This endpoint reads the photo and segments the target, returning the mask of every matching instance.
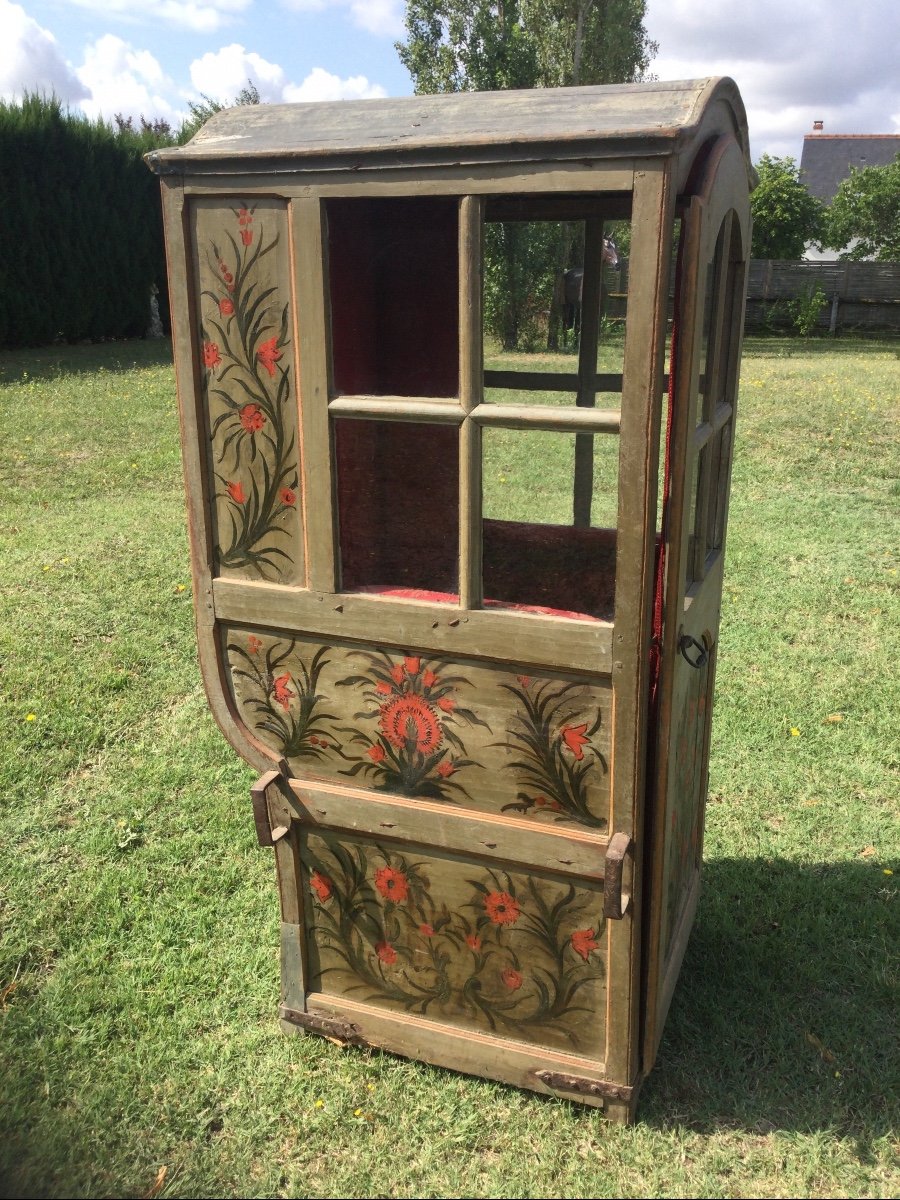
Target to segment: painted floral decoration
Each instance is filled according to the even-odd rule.
[[[329,988],[396,1009],[438,1016],[481,1028],[578,1047],[587,1029],[582,1015],[592,1009],[582,998],[583,988],[604,978],[598,930],[584,922],[589,913],[597,917],[598,893],[523,873],[516,875],[489,867],[460,882],[471,889],[469,901],[449,906],[433,883],[427,865],[373,843],[348,843],[336,834],[318,834],[307,839],[301,852],[314,900],[310,917],[313,944]]]
[[[354,715],[359,724],[339,730],[348,738],[347,746],[359,746],[360,754],[356,762],[342,772],[351,776],[362,774],[371,777],[376,789],[444,800],[469,797],[456,774],[478,765],[468,756],[461,735],[466,726],[490,727],[460,701],[456,693],[469,684],[464,676],[453,673],[447,660],[424,660],[420,655],[406,654],[397,660],[386,652],[360,652],[368,670],[339,681],[338,687],[361,687],[365,706]]]
[[[518,676],[515,684],[503,684],[504,688],[517,701],[517,714],[508,731],[508,747],[512,755],[506,769],[515,772],[520,788],[516,801],[502,808],[523,813],[540,810],[558,813],[556,820],[574,820],[592,828],[605,828],[608,822],[592,805],[592,787],[598,777],[607,773],[605,757],[591,743],[600,728],[602,716],[599,710],[592,716],[582,720],[583,685],[546,679],[538,681],[526,676]]]
[[[263,259],[277,250],[278,235],[267,238],[264,223],[255,221],[254,209],[244,204],[235,210],[236,225],[224,234],[227,247],[211,242],[206,246],[207,270],[204,281],[201,356],[206,372],[206,396],[217,412],[210,425],[216,479],[220,482],[223,506],[218,513],[218,564],[223,568],[250,568],[263,577],[276,578],[291,574],[291,524],[283,521],[284,510],[295,503],[298,484],[295,438],[292,421],[291,369],[286,352],[290,345],[290,323],[287,303],[282,303],[263,271]],[[283,499],[287,490],[295,498],[289,504]]]

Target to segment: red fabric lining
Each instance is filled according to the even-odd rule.
[[[458,604],[459,600],[458,594],[421,589],[371,585],[356,590],[363,593],[381,595],[396,598],[448,604]],[[500,600],[485,599],[484,604],[485,608],[499,608],[550,616],[561,617],[580,621],[597,622],[599,618],[583,613],[534,605],[518,604]]]

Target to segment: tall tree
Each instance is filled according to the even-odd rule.
[[[753,221],[752,257],[763,259],[801,259],[808,243],[820,240],[823,226],[823,207],[817,198],[813,197],[799,177],[799,169],[793,158],[763,155],[756,165],[759,181],[757,188],[751,193],[750,202]]]
[[[499,90],[633,81],[642,77],[657,46],[648,39],[643,22],[647,0],[408,0],[406,7],[406,41],[395,44],[400,58],[410,73],[416,93]],[[513,225],[490,228],[486,243],[486,320],[506,350],[535,341],[534,297],[539,285],[575,263],[569,260],[579,241],[568,228],[553,239],[545,227]]]
[[[851,170],[850,176],[842,182],[826,214],[825,244],[841,252],[841,258],[853,260],[900,261],[900,153],[891,164]]]
[[[646,0],[408,0],[405,21],[408,40],[395,44],[401,60],[410,72],[417,93],[539,87],[625,82],[642,78],[657,47],[647,36],[644,23]]]

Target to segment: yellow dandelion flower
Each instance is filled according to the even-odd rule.
[[[26,721],[31,722],[35,721],[37,718],[35,713],[31,712],[26,715]]]
[[[793,726],[790,731],[790,737],[799,737],[801,734],[799,728]]]

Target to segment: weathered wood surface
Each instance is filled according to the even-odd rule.
[[[593,829],[606,829],[609,815],[610,775],[611,688],[604,680],[520,671],[458,659],[399,652],[296,636],[277,636],[258,630],[230,628],[223,633],[223,648],[236,708],[253,734],[271,749],[274,760],[285,759],[293,777],[363,786],[382,792],[441,801],[459,807],[497,813],[519,813],[535,821],[555,825],[565,821]]]
[[[382,159],[407,154],[426,161],[437,152],[464,160],[479,149],[506,160],[539,152],[557,159],[589,151],[598,157],[622,154],[624,147],[646,153],[672,153],[682,143],[691,146],[706,117],[722,108],[731,111],[733,124],[740,130],[745,126],[744,108],[736,87],[729,78],[710,78],[691,81],[418,96],[405,98],[308,104],[241,106],[215,114],[186,147],[154,151],[147,160],[154,170],[217,169],[249,160],[272,162],[323,158],[344,159],[349,155]]]
[[[447,855],[418,846],[403,847],[333,832],[303,830],[300,834],[300,853],[311,902],[307,919],[309,990],[340,998],[359,999],[394,1012],[424,1015],[456,1026],[514,1037],[517,1041],[601,1058],[605,1047],[605,982],[602,895],[595,883],[559,879],[533,867],[523,871]]]
[[[343,639],[371,640],[373,631],[377,631],[380,643],[401,648],[431,647],[434,651],[460,657],[479,657],[527,666],[554,664],[563,670],[591,672],[607,676],[611,671],[613,626],[604,621],[580,621],[507,609],[462,610],[454,603],[441,604],[386,596],[309,591],[244,580],[218,579],[212,584],[211,609],[218,622],[261,627],[268,630],[299,631]]]

